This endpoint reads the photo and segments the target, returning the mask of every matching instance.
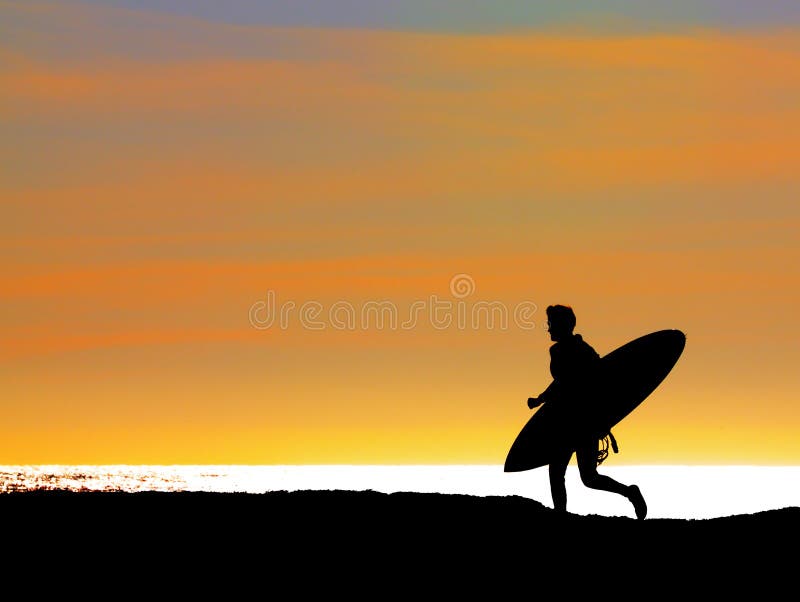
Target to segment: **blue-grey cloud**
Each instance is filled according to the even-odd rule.
[[[291,2],[279,0],[146,0],[89,0],[97,4],[113,5],[142,10],[154,10],[237,24],[253,24],[285,26],[359,27],[451,31],[494,31],[502,29],[549,27],[574,24],[588,26],[660,29],[688,26],[729,28],[779,26],[800,22],[800,4],[795,0],[766,0],[758,2],[747,0],[597,0],[570,1],[550,0],[531,2],[527,0],[396,0],[298,0]]]

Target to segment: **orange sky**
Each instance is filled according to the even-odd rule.
[[[0,223],[0,389],[0,463],[503,463],[509,444],[530,414],[524,401],[548,385],[548,339],[541,326],[546,305],[563,302],[576,308],[579,332],[602,354],[648,331],[677,327],[687,334],[686,352],[661,388],[614,431],[622,448],[614,463],[800,463],[800,330],[796,314],[800,301],[800,149],[800,37],[793,29],[725,32],[697,29],[647,35],[559,31],[469,34],[243,27],[99,7],[77,9],[34,3],[0,3],[3,19],[26,33],[0,39],[0,192],[3,211]],[[423,319],[411,328],[334,328],[328,312],[334,304],[391,303],[403,318],[415,302],[456,301],[449,284],[454,275],[467,274],[476,288],[463,303],[534,304],[533,328],[436,328]],[[295,315],[286,328],[254,329],[249,312],[271,290],[279,302],[319,302],[326,329],[306,329]],[[95,26],[111,14],[117,30]]]

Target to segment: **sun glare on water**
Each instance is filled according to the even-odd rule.
[[[425,465],[415,466],[324,465],[273,466],[215,465],[136,466],[128,465],[87,466],[0,466],[0,492],[40,489],[83,491],[193,491],[263,493],[274,491],[327,490],[375,491],[389,493],[405,491],[427,493],[528,497],[552,508],[546,467],[519,473],[504,473],[500,465]],[[624,483],[639,485],[647,500],[649,518],[703,519],[800,506],[800,467],[728,466],[626,466],[605,469],[604,473]],[[576,468],[570,466],[567,473],[568,511],[581,515],[633,516],[632,508],[625,498],[609,493],[587,489],[580,481]]]

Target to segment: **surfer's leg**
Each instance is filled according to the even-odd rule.
[[[647,506],[639,488],[635,485],[628,486],[622,484],[606,475],[602,475],[597,472],[597,442],[590,442],[578,449],[576,453],[579,470],[582,482],[589,488],[607,491],[623,495],[633,504],[637,518],[644,519],[647,513]]]
[[[593,441],[580,447],[576,453],[581,480],[589,488],[607,491],[619,494],[628,497],[629,488],[608,476],[599,474],[597,470],[597,442]]]
[[[572,455],[572,451],[567,451],[557,456],[555,460],[549,464],[549,478],[554,510],[561,512],[566,512],[567,504],[567,495],[565,481],[565,476],[568,465]]]

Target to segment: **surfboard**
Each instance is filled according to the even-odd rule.
[[[634,410],[658,387],[671,371],[684,350],[686,338],[682,330],[668,329],[646,334],[617,348],[600,359],[597,372],[583,388],[588,393],[583,399],[562,403],[558,401],[542,404],[525,424],[512,444],[505,461],[504,472],[516,472],[528,470],[549,464],[554,455],[588,437],[602,438],[617,424]]]

